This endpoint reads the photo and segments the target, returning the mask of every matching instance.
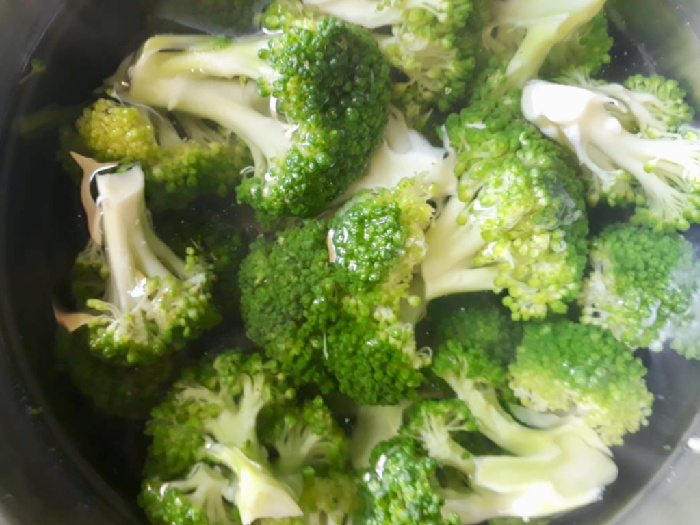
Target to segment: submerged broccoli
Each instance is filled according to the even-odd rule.
[[[518,117],[516,92],[497,103],[494,98],[486,97],[447,119],[445,132],[459,160],[455,171],[459,177],[458,194],[449,200],[426,235],[427,253],[421,267],[427,300],[455,293],[482,291],[507,291],[508,295],[504,300],[516,319],[543,317],[549,312],[565,312],[569,302],[577,297],[585,261],[588,226],[582,185],[565,151],[542,136],[535,127]]]
[[[637,117],[641,110],[648,111],[648,107],[640,103],[629,105],[595,87],[591,89],[533,80],[523,89],[522,110],[526,118],[537,125],[543,133],[575,152],[587,175],[593,202],[605,196],[611,204],[635,204],[636,210],[632,220],[659,229],[688,229],[691,223],[700,221],[700,143],[695,132],[673,133],[661,133],[659,138],[649,138],[643,134],[628,131],[630,116],[640,130],[647,126],[644,115]],[[625,92],[634,102],[641,99],[630,92]],[[627,118],[619,119],[618,113],[627,113]],[[656,113],[668,117],[672,112]]]
[[[330,17],[315,20],[303,18],[291,22],[278,34],[261,34],[235,40],[219,37],[188,35],[156,36],[147,41],[134,66],[129,69],[128,88],[123,96],[135,102],[177,110],[196,117],[210,120],[237,135],[251,150],[255,165],[238,187],[239,200],[252,206],[265,215],[313,216],[324,208],[362,174],[371,152],[379,142],[386,122],[390,92],[389,67],[376,44],[364,30]],[[257,80],[257,94],[253,82],[245,83],[246,78]]]
[[[479,31],[483,28],[481,17],[471,15],[475,4],[485,4],[484,0],[471,1],[433,0],[426,2],[384,2],[376,0],[303,0],[297,4],[285,1],[275,1],[263,16],[263,25],[275,29],[284,24],[289,12],[302,11],[309,17],[322,13],[368,29],[395,70],[393,81],[393,103],[403,110],[412,126],[421,129],[434,111],[445,111],[456,102],[464,100],[476,66],[476,58],[480,45]]]
[[[506,70],[507,84],[510,88],[520,88],[530,79],[536,78],[539,70],[552,52],[549,69],[560,67],[581,67],[593,74],[605,63],[609,61],[608,52],[613,42],[608,35],[604,18],[598,18],[606,0],[500,0],[492,2],[493,19],[483,32],[485,46],[496,54],[510,56]]]
[[[288,390],[276,363],[262,360],[259,356],[245,357],[236,351],[227,351],[213,360],[206,361],[198,368],[186,372],[165,401],[153,410],[145,432],[153,438],[145,468],[146,479],[139,503],[153,522],[163,524],[191,515],[201,516],[199,523],[236,523],[238,514],[243,525],[264,517],[279,518],[302,515],[291,489],[273,474],[267,462],[267,450],[260,438],[260,421],[266,410],[274,413],[277,406],[288,403],[294,391]]]
[[[128,367],[106,361],[93,354],[90,350],[84,332],[73,335],[58,326],[55,339],[56,358],[59,369],[65,372],[79,392],[88,399],[97,411],[107,416],[128,419],[145,419],[151,410],[162,398],[172,378],[175,366],[169,355],[156,362],[132,367]]]
[[[583,325],[564,320],[541,323],[532,323],[525,326],[522,343],[518,346],[515,359],[509,368],[511,389],[524,405],[537,411],[558,414],[571,414],[582,418],[591,428],[595,429],[607,445],[620,445],[624,435],[638,431],[640,427],[646,425],[653,401],[653,396],[647,389],[644,379],[646,369],[640,360],[634,357],[625,346],[614,338],[611,333],[598,327]]]
[[[139,162],[144,170],[149,207],[153,209],[183,208],[194,198],[205,195],[224,195],[237,186],[241,179],[240,173],[249,163],[250,157],[246,147],[229,133],[200,120],[177,114],[168,115],[140,105],[133,105],[107,98],[101,98],[85,109],[75,125],[79,152],[104,162],[115,161],[121,163]],[[76,147],[69,131],[64,136],[64,148]]]
[[[214,279],[208,265],[190,248],[183,260],[155,235],[145,205],[143,172],[138,165],[118,173],[96,173],[100,217],[86,207],[93,238],[86,248],[90,255],[76,260],[79,265],[87,263],[87,269],[79,269],[75,275],[91,276],[89,289],[95,289],[95,263],[102,257],[99,274],[106,276],[103,298],[91,297],[84,302],[88,312],[62,315],[58,320],[70,331],[87,330],[90,349],[105,358],[126,363],[145,363],[159,360],[165,354],[181,349],[186,343],[217,323],[221,318],[212,306],[210,290]]]
[[[689,358],[700,358],[700,268],[691,243],[675,232],[667,233],[656,232],[631,224],[615,224],[607,227],[592,242],[590,257],[591,270],[585,281],[579,301],[583,308],[582,322],[607,328],[619,340],[631,348],[647,348],[659,352],[667,342],[680,353]]]

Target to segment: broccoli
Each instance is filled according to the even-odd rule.
[[[609,60],[607,53],[612,43],[605,30],[601,31],[597,26],[586,28],[602,10],[606,0],[586,0],[578,2],[569,0],[555,2],[551,0],[502,0],[493,2],[493,11],[491,23],[483,30],[483,40],[487,48],[496,54],[510,56],[506,70],[507,84],[510,88],[520,88],[529,80],[535,78],[548,56],[557,46],[561,46],[560,51],[554,53],[551,65],[555,65],[568,55],[576,61],[569,66],[580,65],[595,73],[600,66]],[[593,24],[605,24],[597,21]]]
[[[194,198],[205,195],[226,195],[241,181],[241,172],[249,163],[249,155],[246,147],[230,133],[188,116],[175,114],[169,115],[158,112],[153,109],[107,98],[100,98],[84,110],[75,125],[75,139],[71,138],[71,130],[64,131],[64,148],[77,147],[79,153],[105,162],[114,161],[124,164],[134,162],[140,163],[146,176],[146,189],[149,208],[158,210],[185,207]]]
[[[359,504],[358,481],[355,475],[334,472],[329,475],[322,477],[312,473],[304,475],[300,499],[300,506],[303,512],[303,516],[279,519],[260,519],[260,525],[347,525],[352,522]]]
[[[370,467],[370,456],[375,446],[398,435],[403,419],[404,410],[410,405],[409,401],[396,405],[376,406],[366,405],[358,407],[354,429],[350,445],[351,458],[353,466],[357,469],[364,469]]]
[[[350,201],[329,221],[328,248],[333,278],[340,288],[340,306],[337,319],[327,327],[324,351],[327,366],[337,379],[340,390],[362,405],[395,404],[408,396],[422,381],[421,368],[428,364],[429,356],[416,347],[414,328],[421,309],[421,298],[413,293],[411,286],[415,267],[425,256],[424,230],[428,228],[433,215],[433,209],[427,202],[428,196],[422,183],[414,179],[406,179],[395,188],[361,192]]]
[[[198,118],[208,119],[237,135],[251,150],[254,163],[238,187],[238,199],[267,216],[315,216],[362,174],[372,151],[379,142],[386,122],[390,91],[389,66],[367,31],[330,17],[315,20],[301,18],[289,23],[281,33],[257,35],[237,40],[207,36],[156,36],[147,41],[128,74],[128,87],[122,96],[134,102],[176,110]],[[257,94],[253,82],[244,83],[247,78],[257,80]]]
[[[156,361],[166,354],[182,348],[187,342],[213,326],[221,319],[213,307],[210,293],[213,277],[207,264],[190,248],[183,261],[158,238],[152,227],[145,205],[144,186],[144,174],[139,166],[134,166],[120,173],[96,173],[101,226],[92,225],[93,238],[86,248],[92,255],[76,259],[77,264],[89,263],[89,267],[75,272],[76,276],[91,275],[90,288],[95,286],[95,253],[102,253],[104,258],[100,273],[107,276],[103,298],[91,297],[84,302],[87,312],[74,314],[70,320],[64,315],[58,320],[71,332],[82,329],[88,331],[89,349],[107,359],[132,364]],[[103,248],[95,252],[97,243]],[[91,223],[89,206],[86,210]]]
[[[418,444],[409,438],[397,437],[379,444],[373,451],[370,459],[371,467],[367,472],[360,487],[360,505],[356,521],[357,525],[456,525],[461,522],[455,516],[442,517],[442,509],[445,500],[436,489],[438,485],[435,473],[437,461],[423,454]]]
[[[628,131],[622,121],[616,117],[616,112],[627,112],[634,117],[635,106],[627,108],[617,99],[599,90],[532,80],[523,90],[522,109],[524,116],[539,127],[544,134],[569,148],[576,154],[586,173],[589,187],[589,199],[595,203],[600,197],[606,197],[610,205],[635,203],[633,221],[658,229],[688,229],[691,223],[700,221],[700,142],[695,132],[665,132],[658,138],[650,138],[642,134]],[[617,107],[615,111],[608,110],[610,106]]]
[[[578,69],[559,78],[561,83],[591,90],[614,99],[616,103],[607,107],[620,121],[627,131],[634,133],[641,132],[653,139],[666,132],[677,132],[693,118],[694,110],[686,101],[686,93],[675,80],[667,79],[659,75],[644,76],[636,75],[629,77],[621,84],[594,80]]]
[[[342,470],[347,462],[348,444],[344,434],[335,421],[332,414],[321,397],[317,397],[304,403],[301,407],[288,409],[277,421],[267,439],[278,458],[273,464],[274,471],[283,477],[300,473],[303,467],[309,467]]]
[[[249,254],[242,262],[239,274],[241,294],[241,312],[248,337],[264,350],[267,356],[278,361],[290,380],[302,384],[314,384],[325,392],[333,390],[334,384],[324,365],[323,352],[325,347],[324,330],[334,319],[339,308],[335,292],[335,282],[330,270],[328,250],[326,242],[328,227],[323,220],[307,220],[301,225],[278,232],[274,241],[261,237],[251,244]]]
[[[155,228],[163,240],[177,253],[186,253],[188,248],[193,246],[204,255],[211,266],[211,270],[216,279],[211,288],[212,302],[223,318],[231,320],[238,316],[240,309],[239,269],[242,261],[248,253],[248,242],[240,224],[223,211],[194,209],[190,208],[187,213],[167,213],[153,216]],[[208,207],[213,203],[207,202]]]
[[[417,320],[411,309],[420,307],[421,300],[411,292],[414,268],[424,256],[423,232],[429,225],[433,213],[425,186],[415,179],[406,179],[395,188],[360,192],[329,220],[320,219],[307,221],[301,226],[279,232],[275,241],[260,239],[254,243],[241,268],[242,312],[248,335],[272,357],[279,360],[290,376],[302,383],[314,383],[323,390],[331,388],[326,379],[326,371],[331,372],[341,391],[361,404],[393,404],[420,385],[422,378],[419,369],[427,364],[427,356],[416,347],[414,325]]]
[[[584,283],[579,301],[583,310],[581,322],[607,328],[617,339],[632,349],[648,347],[651,351],[661,351],[667,342],[680,353],[689,358],[700,358],[700,335],[698,331],[700,315],[700,265],[695,256],[692,244],[679,234],[658,232],[633,224],[614,224],[606,227],[591,243],[590,263],[591,269]]]
[[[353,183],[339,201],[345,202],[364,189],[391,188],[399,185],[401,180],[413,177],[418,178],[425,185],[430,196],[439,206],[447,196],[457,194],[457,178],[454,173],[457,158],[449,149],[433,146],[422,134],[408,127],[405,115],[395,108],[390,108],[388,123],[384,131],[382,143],[375,149],[370,158],[369,165],[364,175]]]
[[[291,12],[302,12],[307,16],[329,15],[369,29],[394,70],[392,102],[403,111],[412,127],[422,129],[434,111],[447,111],[449,107],[465,98],[470,81],[477,66],[476,59],[480,45],[479,32],[483,27],[478,16],[471,17],[474,4],[485,4],[484,0],[469,1],[435,0],[428,2],[384,2],[376,0],[366,0],[362,2],[342,0],[304,0],[298,4],[282,1],[275,2],[266,10],[262,24],[274,30],[283,25]]]
[[[134,420],[146,418],[153,407],[161,400],[173,376],[175,366],[169,355],[158,361],[141,366],[127,367],[100,359],[90,351],[85,332],[74,335],[69,334],[64,328],[59,326],[56,331],[54,346],[58,368],[67,375],[71,382],[99,413],[112,417]]]
[[[503,302],[512,310],[514,319],[529,319],[566,311],[568,302],[577,297],[585,262],[588,226],[582,184],[566,152],[541,135],[537,129],[517,115],[517,92],[507,96],[497,107],[494,99],[488,97],[449,117],[445,126],[445,132],[458,158],[456,173],[459,178],[458,194],[449,200],[426,234],[427,252],[421,267],[426,299],[431,300],[449,294],[482,291],[509,292]]]
[[[640,360],[633,357],[625,345],[616,340],[610,332],[598,327],[579,324],[564,319],[540,323],[530,323],[525,326],[522,343],[517,347],[515,359],[509,367],[510,387],[523,404],[539,412],[550,412],[556,414],[572,414],[582,418],[589,426],[597,431],[603,442],[609,445],[620,445],[624,435],[638,431],[640,427],[646,425],[653,401],[653,396],[647,389],[644,379],[646,369]]]
[[[200,366],[185,372],[166,400],[153,410],[145,432],[153,438],[144,471],[146,477],[139,503],[155,523],[170,523],[173,515],[186,516],[199,515],[205,517],[196,522],[211,523],[235,523],[234,508],[238,511],[243,525],[262,517],[277,518],[301,515],[301,509],[287,484],[272,473],[268,463],[267,450],[259,432],[266,412],[279,413],[277,406],[288,404],[294,392],[286,387],[284,377],[275,361],[265,361],[257,355],[245,357],[235,350],[224,352],[214,359],[205,360]]]

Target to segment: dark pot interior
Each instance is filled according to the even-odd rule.
[[[143,521],[134,502],[139,486],[139,473],[144,447],[140,424],[126,424],[97,416],[55,368],[52,351],[53,323],[51,295],[65,278],[73,251],[79,248],[79,221],[73,187],[54,158],[58,139],[54,132],[32,137],[18,136],[19,117],[50,106],[70,106],[85,100],[102,79],[113,71],[121,58],[136,47],[146,32],[143,14],[135,1],[119,0],[78,1],[66,4],[60,0],[10,0],[7,6],[0,5],[0,33],[12,37],[0,50],[3,75],[0,84],[0,302],[0,419],[3,423],[0,440],[0,523],[42,524],[133,523]],[[616,514],[663,469],[697,414],[700,404],[700,362],[689,363],[672,353],[644,354],[650,388],[657,396],[654,414],[649,427],[629,438],[625,446],[614,451],[620,468],[620,478],[608,491],[603,501],[557,521],[571,525],[601,523]],[[613,78],[646,65],[633,44],[620,35],[610,74]],[[30,57],[38,57],[49,66],[45,72],[19,83]],[[692,236],[700,243],[700,232],[692,231]]]

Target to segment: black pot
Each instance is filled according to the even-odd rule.
[[[21,134],[22,116],[50,106],[69,106],[80,103],[114,69],[122,56],[135,49],[145,34],[144,16],[135,0],[0,0],[0,191],[0,429],[0,523],[31,525],[127,524],[144,522],[134,503],[144,445],[140,427],[97,417],[56,370],[52,349],[54,324],[50,298],[67,271],[76,233],[75,203],[70,184],[55,158],[58,137],[52,132],[34,136]],[[620,479],[608,490],[603,501],[556,521],[565,524],[655,524],[662,518],[674,525],[699,523],[697,495],[700,490],[700,456],[688,452],[687,441],[694,431],[700,435],[700,364],[684,361],[671,352],[644,356],[650,371],[648,384],[657,397],[651,424],[614,452],[620,467]],[[694,32],[700,29],[700,7],[673,1],[632,0],[615,4],[627,26],[619,36],[618,70],[651,66],[684,81],[697,102],[700,82],[687,60],[678,60],[678,49],[687,57],[700,56],[700,43]],[[48,66],[44,72],[30,75],[29,60],[35,57]],[[626,39],[625,32],[642,39]],[[655,32],[648,29],[653,17]]]

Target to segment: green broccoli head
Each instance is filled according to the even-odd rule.
[[[423,453],[416,441],[407,438],[399,437],[382,443],[375,447],[370,460],[372,466],[365,475],[360,488],[360,508],[358,513],[357,522],[362,525],[414,525],[419,523],[430,525],[455,525],[459,522],[456,517],[450,516],[446,518],[442,515],[443,498],[435,491],[437,462]]]
[[[422,376],[418,369],[426,365],[429,357],[416,349],[414,327],[416,319],[407,311],[420,306],[420,298],[411,291],[414,268],[425,255],[424,231],[430,223],[434,211],[427,201],[429,194],[418,180],[406,179],[395,188],[362,192],[348,202],[330,221],[328,244],[334,278],[342,290],[341,307],[337,321],[327,328],[325,351],[328,366],[338,381],[341,390],[360,404],[395,404],[420,384]]]
[[[64,371],[81,394],[87,398],[97,411],[107,416],[128,419],[145,419],[151,410],[162,398],[173,376],[175,366],[171,358],[166,357],[156,362],[134,367],[127,367],[100,359],[90,351],[85,331],[80,330],[71,334],[61,327],[57,327],[55,342],[56,359],[59,369]]]
[[[342,430],[335,421],[332,413],[321,397],[304,402],[301,407],[291,407],[285,410],[284,415],[277,420],[270,433],[262,438],[276,451],[277,459],[273,463],[274,471],[283,476],[298,474],[306,467],[313,467],[315,471],[326,470],[343,471],[348,459],[348,442]]]
[[[337,316],[338,302],[335,291],[336,282],[332,276],[326,241],[328,229],[326,222],[309,220],[299,227],[294,227],[278,233],[275,240],[271,241],[261,237],[251,245],[249,254],[241,264],[239,279],[241,291],[241,310],[248,337],[261,347],[268,357],[278,360],[291,381],[301,384],[314,383],[323,390],[330,390],[334,385],[324,367],[323,351],[326,346],[324,332],[326,327]]]
[[[607,445],[621,445],[623,436],[637,431],[647,423],[654,397],[647,389],[644,379],[646,369],[640,360],[634,357],[625,345],[616,340],[610,332],[598,327],[579,324],[565,320],[526,324],[522,344],[517,348],[516,357],[509,368],[511,388],[523,404],[539,412],[549,412],[559,414],[571,413],[581,417],[592,428],[596,430]]]
[[[427,254],[420,268],[428,300],[450,294],[480,291],[508,291],[503,303],[512,310],[514,319],[542,318],[549,312],[565,312],[568,303],[578,295],[587,249],[588,224],[582,185],[568,155],[558,146],[545,138],[532,126],[516,116],[517,106],[507,104],[489,116],[492,99],[487,98],[483,105],[478,103],[448,118],[445,131],[458,159],[456,173],[460,177],[458,195],[450,199],[426,235]]]
[[[211,289],[212,301],[219,313],[226,319],[235,319],[240,310],[240,301],[239,272],[241,263],[248,253],[249,244],[240,223],[226,213],[192,208],[186,213],[169,213],[153,216],[155,228],[166,243],[177,253],[186,253],[189,247],[195,247],[210,265],[212,274],[216,277]]]
[[[581,2],[568,1],[537,0],[526,2],[515,0],[505,0],[493,4],[492,20],[483,33],[484,43],[489,50],[496,54],[510,59],[506,70],[507,84],[510,88],[520,88],[529,80],[536,77],[540,69],[553,51],[551,66],[556,67],[563,57],[569,54],[582,66],[595,68],[608,61],[607,55],[611,43],[606,31],[601,31],[598,26],[586,27],[602,11],[605,0],[588,0]],[[592,47],[588,49],[581,48],[584,42]],[[566,64],[575,67],[576,63]]]
[[[87,330],[90,349],[104,358],[130,364],[158,361],[162,356],[180,349],[189,341],[219,322],[220,318],[211,301],[211,286],[215,279],[205,260],[190,247],[182,259],[156,236],[145,206],[143,171],[137,165],[123,172],[96,174],[100,217],[85,207],[93,238],[77,261],[73,279],[87,279],[81,283],[73,283],[79,299],[91,292],[98,292],[99,297],[91,296],[84,301],[85,310],[72,317],[61,316],[68,331]],[[92,223],[92,215],[102,223]]]
[[[240,173],[249,163],[250,156],[245,145],[228,133],[215,128],[202,121],[181,115],[159,113],[153,109],[107,98],[101,98],[85,109],[76,122],[75,128],[81,145],[78,152],[103,162],[140,163],[146,176],[149,207],[156,209],[184,208],[194,198],[205,195],[226,195],[241,181]],[[63,148],[76,146],[71,142],[65,142]]]
[[[363,29],[330,17],[313,19],[303,17],[287,23],[281,32],[236,40],[203,36],[160,36],[150,39],[129,74],[128,98],[156,107],[166,107],[215,122],[238,136],[251,150],[254,162],[238,188],[239,201],[251,205],[263,215],[272,216],[292,215],[306,217],[316,215],[363,173],[371,152],[379,142],[386,123],[390,93],[389,66],[371,35]],[[257,92],[243,82],[243,77],[257,80]]]
[[[698,279],[699,266],[690,242],[677,233],[656,232],[633,224],[614,224],[607,227],[592,242],[590,258],[591,270],[585,282],[579,301],[583,308],[582,322],[607,328],[619,340],[631,348],[647,348],[659,352],[667,342],[680,353],[688,357],[700,357],[697,341],[698,298],[700,294]]]
[[[651,136],[640,132],[631,132],[626,128],[635,127],[641,131],[648,123],[648,119],[658,119],[643,102],[645,96],[614,86],[579,87],[536,80],[529,83],[523,91],[521,107],[526,118],[537,125],[545,135],[567,147],[577,155],[589,187],[589,199],[593,204],[605,197],[611,205],[635,204],[635,212],[632,221],[660,230],[687,230],[692,223],[700,221],[700,188],[698,184],[700,169],[700,157],[697,133],[691,130],[659,133],[651,128]],[[610,111],[610,107],[617,107],[618,111]]]
[[[217,519],[232,520],[235,506],[244,525],[263,517],[278,518],[301,515],[301,511],[287,484],[273,476],[267,461],[267,450],[259,438],[259,421],[265,411],[276,412],[275,407],[289,402],[294,392],[288,389],[276,362],[263,360],[258,354],[247,358],[234,349],[185,372],[166,400],[153,410],[145,432],[153,438],[148,454],[145,469],[147,481],[142,498],[146,513],[161,518],[177,512],[183,499],[193,508],[178,511],[200,521],[204,515],[210,523],[218,523]]]

